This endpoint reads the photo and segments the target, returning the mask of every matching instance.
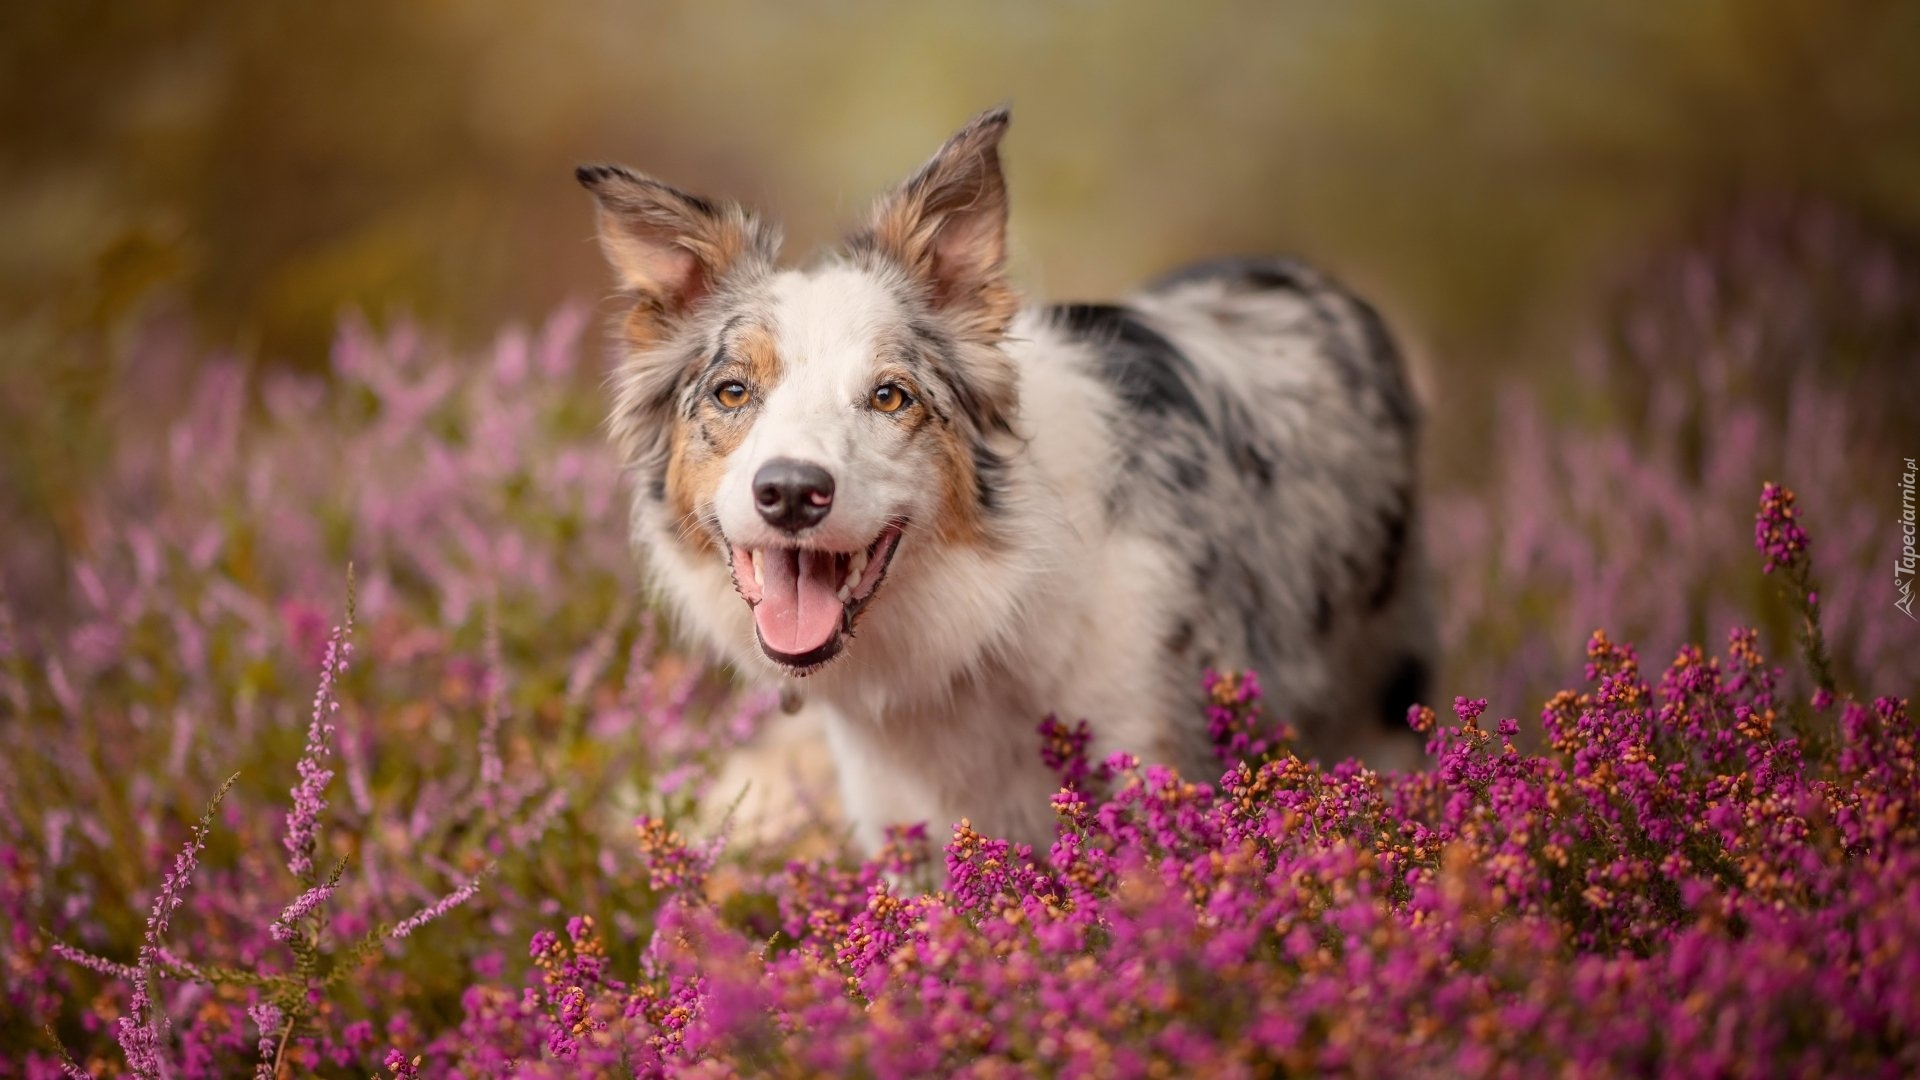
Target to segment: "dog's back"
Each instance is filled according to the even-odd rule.
[[[1405,712],[1426,691],[1432,643],[1425,574],[1416,528],[1418,411],[1397,349],[1368,305],[1297,261],[1275,258],[1236,258],[1203,263],[1166,276],[1123,306],[1067,306],[1055,310],[1057,325],[1086,344],[1092,361],[1113,386],[1124,471],[1108,497],[1117,528],[1135,529],[1160,541],[1181,565],[1186,599],[1165,629],[1163,670],[1191,693],[1195,672],[1208,667],[1250,670],[1261,675],[1273,713],[1297,726],[1307,750],[1326,759],[1356,754],[1392,761],[1412,746]]]

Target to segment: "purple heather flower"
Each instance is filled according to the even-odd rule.
[[[625,667],[605,660],[632,629],[617,610],[596,627],[568,620],[627,571],[619,532],[575,527],[610,518],[619,476],[592,440],[547,434],[543,414],[577,414],[578,322],[504,340],[487,362],[453,370],[418,332],[343,334],[335,380],[262,390],[275,428],[248,427],[244,373],[231,364],[196,400],[196,418],[165,441],[174,487],[148,537],[110,516],[77,593],[91,625],[0,645],[0,700],[56,713],[93,743],[62,785],[125,777],[110,814],[82,803],[56,818],[17,763],[69,758],[24,752],[1,765],[0,849],[0,988],[0,1016],[51,1019],[97,1069],[110,1033],[100,979],[137,981],[134,1073],[200,1078],[255,1072],[298,1004],[297,1033],[272,1051],[298,1075],[668,1075],[745,1072],[878,1075],[1649,1074],[1908,1075],[1920,1016],[1920,732],[1902,699],[1804,687],[1762,656],[1759,632],[1732,632],[1717,656],[1678,637],[1742,615],[1705,573],[1725,557],[1712,520],[1751,502],[1750,472],[1778,443],[1794,446],[1804,489],[1833,499],[1832,395],[1800,394],[1785,423],[1720,406],[1780,326],[1711,325],[1747,295],[1698,268],[1671,283],[1685,319],[1649,319],[1625,336],[1662,356],[1710,341],[1687,373],[1702,393],[1646,384],[1647,431],[1576,440],[1535,413],[1502,499],[1481,515],[1435,514],[1448,542],[1500,564],[1497,585],[1448,600],[1449,640],[1512,636],[1515,650],[1469,649],[1455,682],[1517,694],[1527,683],[1472,671],[1493,656],[1537,674],[1597,623],[1626,627],[1672,661],[1656,677],[1623,640],[1593,635],[1585,674],[1528,722],[1486,719],[1482,698],[1408,714],[1436,758],[1430,771],[1387,775],[1252,749],[1284,735],[1254,718],[1257,683],[1214,675],[1200,709],[1231,760],[1215,783],[1117,755],[1096,784],[1089,723],[1042,727],[1042,761],[1074,779],[1053,797],[1055,841],[1032,851],[967,825],[893,834],[878,857],[858,862],[824,839],[722,859],[715,843],[674,835],[716,757],[749,732],[761,705],[656,644],[649,618]],[[261,747],[279,678],[257,678],[297,622],[264,597],[317,591],[343,524],[370,570],[362,597],[384,670],[352,741],[309,731],[307,759],[346,759],[358,873],[338,886],[311,881],[327,781],[317,782],[303,888],[270,892],[259,815],[228,805],[239,857],[195,869],[194,918],[167,938],[161,921],[133,966],[95,913],[124,875],[98,862],[159,852],[158,811],[214,757]],[[444,729],[486,674],[466,646],[496,596],[503,619],[551,621],[555,638],[596,644],[528,659],[559,773],[500,758],[496,724],[483,723],[481,785],[446,771],[474,754]],[[1845,671],[1878,672],[1904,639],[1869,615],[1886,597],[1827,566],[1831,555],[1878,550],[1884,517],[1839,504],[1815,594],[1803,545],[1784,590],[1798,613],[1847,635]],[[465,948],[422,955],[369,935],[384,911],[420,909],[408,928],[460,901],[428,887],[482,851],[512,868]],[[617,802],[640,775],[642,859],[560,809]],[[84,1074],[55,1049],[25,1048],[24,1075]],[[1704,445],[1664,446],[1695,412],[1719,426]],[[586,909],[644,952],[607,951]],[[1897,266],[1870,274],[1888,296],[1917,280]],[[225,524],[243,491],[257,537]],[[280,971],[273,937],[292,934],[296,965]],[[304,988],[293,985],[309,945],[321,961]],[[501,781],[491,816],[475,794],[490,776]],[[536,929],[527,957],[497,947]],[[1792,289],[1755,303],[1803,305]],[[688,783],[657,802],[676,767]]]
[[[277,941],[292,942],[299,936],[298,924],[320,907],[331,897],[337,888],[338,876],[337,871],[330,879],[305,891],[291,903],[284,908],[279,917],[269,927],[271,936]]]
[[[383,1063],[385,1068],[391,1073],[394,1080],[417,1080],[420,1076],[420,1057],[409,1058],[398,1048],[388,1050]]]
[[[393,939],[404,939],[427,924],[437,919],[470,900],[478,891],[481,884],[493,868],[491,864],[463,884],[394,926],[390,934]]]
[[[505,770],[499,747],[501,726],[504,710],[505,687],[504,668],[497,619],[489,613],[486,635],[486,664],[482,682],[483,722],[479,737],[480,772],[479,781],[482,804],[491,812],[498,812],[499,790],[504,780]]]
[[[159,1004],[153,1001],[152,973],[173,912],[182,905],[185,891],[198,864],[216,810],[238,777],[230,777],[217,791],[164,880],[148,917],[139,963],[134,970],[128,1012],[117,1022],[117,1035],[131,1071],[138,1077],[158,1077],[165,1073],[158,1049],[171,1026]]]
[[[65,960],[114,979],[131,980],[138,976],[137,966],[119,963],[59,941],[55,941],[49,944],[49,951]]]
[[[259,1061],[255,1068],[256,1080],[273,1080],[275,1059],[277,1055],[278,1039],[285,1015],[279,1006],[270,1002],[261,1002],[249,1007],[248,1012],[259,1033],[258,1047]]]
[[[1775,569],[1800,567],[1806,557],[1808,537],[1796,519],[1795,497],[1793,491],[1769,481],[1763,487],[1760,509],[1755,518],[1755,546],[1764,556],[1763,572],[1772,573]]]
[[[339,709],[336,685],[348,669],[353,646],[349,640],[353,626],[353,605],[350,598],[345,623],[334,628],[328,641],[322,665],[321,678],[315,695],[305,749],[297,765],[300,782],[291,791],[293,802],[286,819],[285,847],[289,854],[288,869],[300,880],[311,883],[313,879],[312,857],[316,846],[319,818],[328,803],[324,793],[334,773],[320,763],[331,753],[331,742],[335,729],[334,717]]]

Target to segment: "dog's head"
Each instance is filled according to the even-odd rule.
[[[725,563],[752,614],[761,651],[788,671],[802,675],[839,655],[857,619],[880,594],[890,567],[922,548],[995,544],[995,483],[1004,463],[992,445],[1010,429],[1016,381],[999,343],[1018,303],[1003,274],[1007,197],[997,150],[1009,116],[1003,108],[979,116],[948,141],[923,168],[878,203],[866,225],[836,255],[804,271],[777,267],[777,233],[742,207],[697,197],[619,167],[583,166],[576,175],[598,200],[599,238],[630,307],[618,329],[622,351],[611,429],[637,479],[638,521],[655,524],[650,543],[670,543]]]

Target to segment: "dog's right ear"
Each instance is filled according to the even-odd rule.
[[[628,325],[630,334],[658,337],[665,325],[696,307],[725,275],[750,258],[772,259],[775,240],[750,213],[735,204],[711,202],[618,166],[584,165],[576,169],[576,177],[598,200],[598,240],[625,293],[635,298],[636,310]]]

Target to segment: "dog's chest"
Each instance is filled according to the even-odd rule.
[[[955,688],[950,700],[935,706],[893,708],[882,714],[837,708],[828,727],[849,817],[870,849],[880,841],[883,823],[923,821],[933,828],[945,828],[964,818],[983,831],[1041,845],[1051,836],[1050,797],[1060,784],[1057,775],[1041,759],[1039,721],[1046,714],[1036,695],[1016,684],[981,681]]]

